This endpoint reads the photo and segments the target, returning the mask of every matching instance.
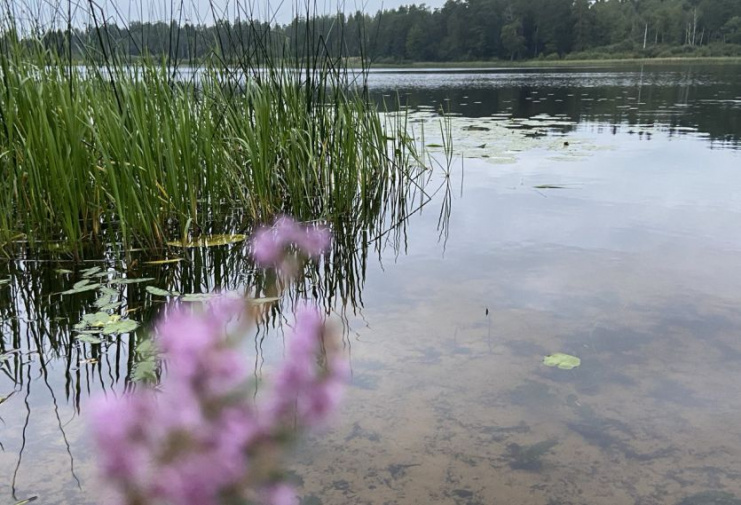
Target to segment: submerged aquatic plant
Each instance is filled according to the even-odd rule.
[[[293,335],[289,341],[285,360],[275,373],[272,387],[256,399],[249,393],[247,361],[238,348],[240,334],[257,314],[255,306],[237,297],[222,295],[200,309],[174,308],[155,328],[155,342],[166,365],[166,370],[157,389],[141,388],[117,398],[98,399],[89,414],[95,442],[101,457],[101,471],[104,483],[118,503],[129,505],[255,503],[282,505],[297,503],[295,491],[284,480],[280,465],[283,453],[299,431],[322,424],[339,404],[347,374],[347,368],[320,312],[306,304],[296,311]],[[254,242],[258,251],[274,242],[281,244],[293,243],[301,255],[312,257],[321,254],[328,247],[329,231],[319,228],[304,228],[287,218],[282,218],[269,234],[257,234]],[[282,262],[293,253],[285,248],[270,259]]]

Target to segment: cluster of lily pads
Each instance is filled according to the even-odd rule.
[[[574,161],[588,156],[591,151],[609,148],[581,138],[574,137],[569,133],[575,128],[576,123],[564,115],[555,116],[541,114],[527,118],[517,118],[506,113],[478,118],[465,117],[454,114],[447,114],[445,120],[448,129],[447,136],[455,139],[454,153],[465,158],[480,159],[492,164],[511,164],[517,162],[519,153],[535,149],[543,149],[554,153],[549,159],[556,161]],[[423,143],[430,152],[441,151],[445,149],[444,143],[438,141],[440,115],[433,108],[421,106],[416,110],[403,112],[416,127],[416,139]]]
[[[77,282],[69,289],[59,294],[63,296],[76,294],[91,291],[96,291],[100,294],[93,303],[96,311],[84,314],[82,320],[73,326],[78,341],[93,344],[99,344],[105,341],[102,336],[118,335],[132,332],[140,326],[140,322],[129,318],[127,312],[121,314],[116,312],[123,304],[119,291],[110,286],[147,282],[154,280],[153,278],[128,278],[116,277],[110,278],[118,273],[117,272],[97,266],[80,271],[82,279]],[[71,274],[69,270],[60,269],[56,272],[62,274]]]

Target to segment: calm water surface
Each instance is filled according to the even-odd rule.
[[[338,284],[326,283],[319,296],[347,318],[347,339],[354,379],[342,412],[331,429],[305,441],[293,464],[305,504],[580,504],[741,504],[741,115],[741,66],[663,67],[531,71],[377,72],[369,80],[377,100],[401,101],[413,121],[427,122],[440,104],[452,113],[456,147],[450,220],[440,234],[438,205],[431,204],[399,233],[391,233],[380,253],[356,251]],[[0,264],[0,279],[12,277],[0,290],[2,350],[22,349],[0,367],[0,502],[9,503],[38,494],[40,504],[93,504],[99,500],[93,484],[94,464],[82,419],[91,392],[122,390],[128,373],[133,336],[102,347],[71,343],[69,328],[91,307],[95,295],[53,296],[76,282],[80,273],[60,274],[55,269],[74,267],[42,257]],[[155,277],[157,285],[185,291],[240,288],[252,278],[239,246],[187,252],[185,262],[164,266],[124,265],[113,255],[104,266]],[[118,288],[121,301],[146,323],[162,305],[134,284]],[[257,331],[251,361],[270,363],[281,351],[280,330]],[[544,367],[542,356],[558,351],[580,356],[583,365],[569,371]],[[342,286],[344,294],[328,300],[334,286]]]

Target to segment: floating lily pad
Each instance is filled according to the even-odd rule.
[[[541,185],[537,185],[533,187],[536,189],[565,189],[565,187],[563,186],[547,184],[543,184]]]
[[[109,287],[105,286],[100,286],[99,288],[99,292],[104,295],[106,295],[112,297],[117,297],[118,295],[118,291]]]
[[[154,278],[117,278],[108,282],[114,285],[139,283],[148,282],[155,280]]]
[[[97,266],[91,268],[80,271],[80,275],[81,274],[83,278],[87,278],[101,271],[101,267]]]
[[[120,307],[123,303],[124,302],[119,301],[117,302],[113,302],[103,306],[99,308],[104,311],[113,310]]]
[[[85,284],[81,286],[59,293],[62,295],[66,295],[79,293],[98,289],[100,286],[97,284]]]
[[[151,294],[157,296],[169,297],[170,296],[177,296],[181,293],[174,291],[170,291],[153,286],[146,286],[146,291]]]
[[[252,304],[259,305],[267,304],[276,302],[280,300],[280,297],[266,297],[262,298],[252,298],[247,300],[248,302]]]
[[[95,300],[94,305],[99,308],[100,308],[109,304],[113,302],[113,296],[109,295],[104,295]]]
[[[150,261],[144,262],[144,264],[149,265],[158,265],[167,264],[178,263],[182,261],[182,258],[174,258],[172,259],[167,259]]]
[[[100,311],[99,312],[84,314],[81,322],[74,326],[77,329],[83,329],[87,327],[95,327],[99,328],[104,326],[109,323],[117,321],[121,317],[118,315],[111,315],[106,312]]]
[[[185,294],[181,296],[181,301],[186,302],[202,302],[207,301],[213,298],[218,295],[212,293],[188,293],[190,294]]]
[[[90,284],[91,284],[91,281],[87,279],[83,280],[82,280],[74,284],[72,289],[78,289]]]
[[[89,334],[83,333],[84,334],[80,334],[76,337],[78,341],[87,343],[92,344],[99,344],[103,342],[104,342],[104,340],[98,337]]]
[[[121,320],[107,324],[103,328],[102,334],[106,335],[126,333],[129,333],[135,330],[139,327],[139,322],[129,319],[125,320]]]
[[[557,367],[560,369],[569,370],[580,366],[581,362],[580,358],[563,353],[555,353],[544,357],[543,364],[550,367]]]
[[[222,235],[217,235],[203,236],[191,241],[171,241],[166,244],[175,247],[190,248],[203,247],[212,247],[225,245],[242,242],[246,240],[248,236],[241,234],[224,234]]]

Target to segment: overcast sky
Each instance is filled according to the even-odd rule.
[[[424,3],[433,8],[441,7],[445,0],[272,0],[107,0],[98,0],[93,3],[97,5],[106,13],[109,20],[124,21],[142,20],[146,21],[161,20],[170,20],[174,17],[190,23],[211,23],[215,17],[234,19],[238,17],[245,19],[251,15],[263,20],[270,19],[281,24],[289,23],[297,11],[301,14],[306,13],[306,1],[316,2],[316,9],[311,10],[321,13],[352,12],[359,10],[373,14],[380,9],[389,9],[405,5]],[[52,18],[52,14],[55,10],[57,22],[66,17],[68,4],[67,0],[10,0],[10,4],[15,7],[17,19],[44,21]],[[72,0],[73,18],[84,23],[87,19],[89,0]]]

